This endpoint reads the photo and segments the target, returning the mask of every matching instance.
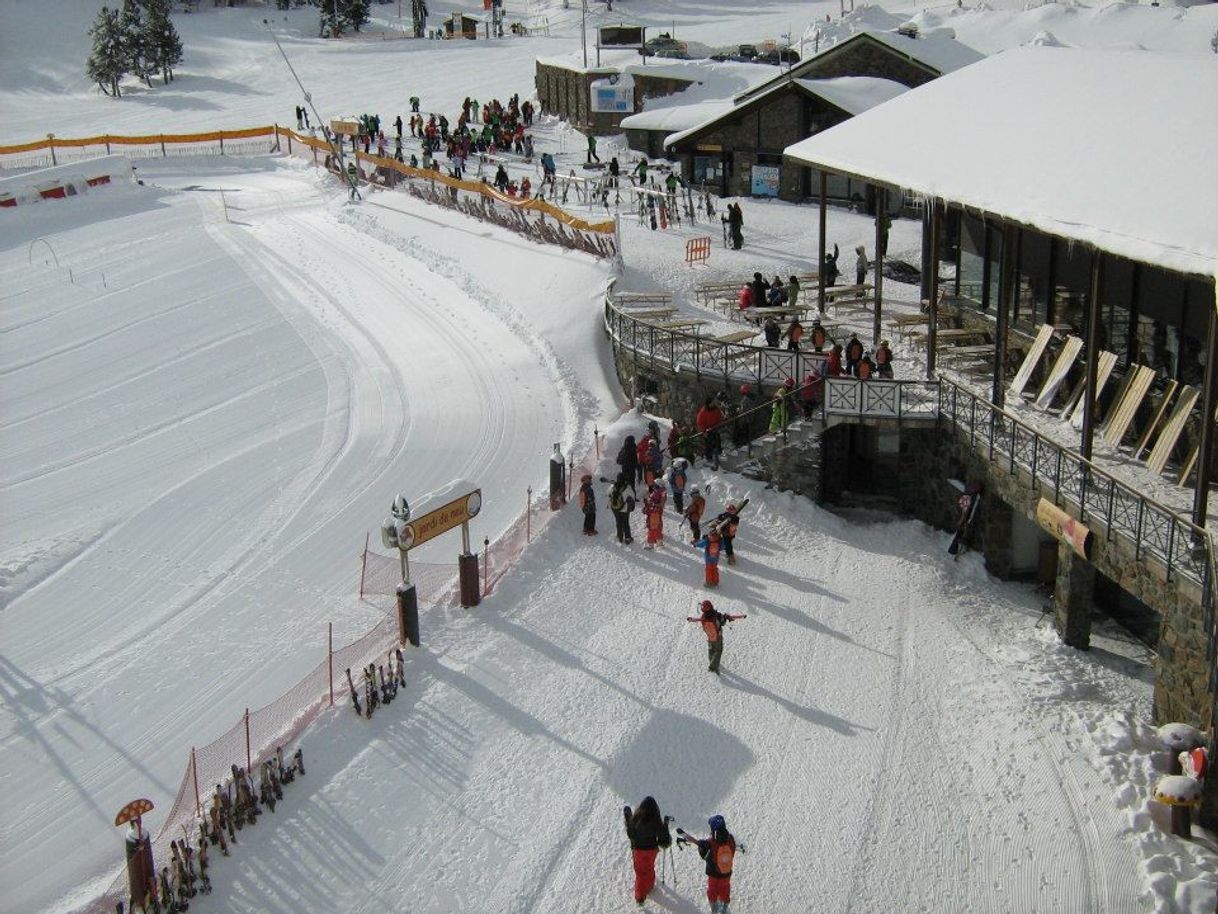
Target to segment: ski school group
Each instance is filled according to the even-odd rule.
[[[743,853],[747,850],[743,843],[739,844],[730,832],[722,815],[713,815],[708,819],[709,836],[699,839],[677,826],[675,842],[669,827],[674,818],[662,815],[657,800],[647,795],[634,811],[629,805],[623,808],[626,833],[630,844],[634,877],[633,897],[637,905],[642,906],[656,884],[655,864],[660,853],[665,855],[661,868],[661,878],[665,880],[670,870],[674,887],[678,881],[672,851],[674,842],[679,849],[692,845],[704,862],[707,880],[706,893],[712,914],[729,914],[731,879],[736,851]]]

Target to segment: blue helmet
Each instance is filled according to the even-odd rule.
[[[724,817],[721,815],[713,815],[708,821],[708,825],[712,832],[716,832],[727,827]]]

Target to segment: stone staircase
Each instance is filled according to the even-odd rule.
[[[744,446],[727,448],[721,456],[720,463],[722,468],[766,483],[768,487],[791,491],[808,497],[815,501],[820,501],[822,482],[822,458],[821,443],[825,425],[823,420],[796,420],[788,426],[785,436],[781,433],[765,433]]]

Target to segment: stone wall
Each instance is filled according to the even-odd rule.
[[[800,68],[799,77],[810,79],[832,78],[846,76],[864,76],[890,79],[912,88],[919,86],[936,78],[936,74],[927,67],[917,64],[876,40],[861,39],[854,41],[839,51],[821,54],[809,62],[807,69]]]

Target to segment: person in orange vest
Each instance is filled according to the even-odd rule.
[[[893,355],[890,346],[889,340],[881,340],[881,341],[875,352],[874,360],[876,371],[876,375],[881,378],[893,379]]]
[[[690,490],[690,502],[684,513],[684,518],[689,524],[692,535],[692,544],[696,546],[701,537],[700,521],[705,511],[706,501],[698,485],[693,485]]]
[[[578,493],[578,502],[584,518],[583,535],[593,535],[597,534],[596,525],[596,508],[594,491],[592,487],[592,476],[585,473],[581,478],[581,486]]]
[[[643,512],[646,519],[647,533],[647,540],[644,546],[645,549],[653,549],[663,541],[663,510],[666,499],[663,487],[657,482],[652,481],[644,505]]]
[[[740,521],[740,514],[749,503],[749,499],[747,498],[738,506],[731,502],[715,519],[712,525],[721,535],[723,542],[723,549],[727,556],[729,565],[736,565],[733,543],[738,530]]]
[[[709,671],[718,675],[723,651],[723,626],[730,622],[746,618],[746,614],[726,614],[717,611],[709,600],[703,600],[700,605],[700,615],[687,617],[687,621],[700,623],[706,635],[708,644]]]
[[[699,539],[692,544],[704,549],[704,564],[705,568],[704,587],[717,587],[719,583],[719,557],[721,549],[721,538],[717,530],[712,528],[705,537]]]
[[[821,352],[827,340],[827,335],[819,319],[814,319],[811,330],[811,339],[815,351]]]
[[[804,329],[798,319],[794,318],[784,334],[788,340],[787,349],[791,351],[799,351],[800,347],[799,344],[804,333]]]
[[[737,846],[735,839],[728,830],[723,815],[714,815],[707,821],[712,834],[707,839],[698,839],[677,828],[677,844],[693,843],[697,849],[700,857],[706,861],[705,871],[707,876],[707,896],[712,914],[729,914],[730,892],[730,883]]]

